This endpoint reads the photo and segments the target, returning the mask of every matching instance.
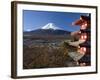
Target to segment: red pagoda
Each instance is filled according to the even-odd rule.
[[[78,60],[78,64],[81,66],[87,66],[91,65],[91,51],[90,53],[91,49],[90,51],[91,47],[91,33],[90,35],[91,31],[91,27],[90,23],[91,25],[90,13],[89,16],[83,16],[83,15],[79,17],[81,18],[72,23],[72,25],[76,26],[76,25],[80,26],[80,30],[78,31],[72,32],[71,34],[74,38],[73,42],[69,42],[69,45],[77,47],[77,51],[78,53],[84,55]]]

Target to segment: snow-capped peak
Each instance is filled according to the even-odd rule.
[[[51,29],[56,30],[61,28],[55,26],[54,23],[49,23],[47,24],[40,29]]]

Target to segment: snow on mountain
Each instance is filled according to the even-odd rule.
[[[32,35],[37,36],[66,36],[64,35],[69,36],[70,34],[70,32],[68,31],[63,30],[62,28],[56,27],[57,26],[53,23],[49,23],[44,26],[34,30],[24,32],[24,36],[26,35],[30,35],[34,36]]]
[[[40,29],[48,29],[59,30],[60,29],[61,31],[61,28],[57,27],[56,26],[54,23],[49,23],[47,24]]]

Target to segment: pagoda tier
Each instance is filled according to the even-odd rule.
[[[92,17],[88,16],[83,16],[83,15],[79,17],[81,18],[77,20],[73,23],[71,24],[80,26],[80,31],[75,32],[74,34],[74,31],[72,35],[74,35],[74,37],[78,35],[80,36],[79,39],[80,40],[85,40],[85,42],[81,43],[80,42],[78,49],[79,47],[80,54],[83,53],[84,53],[84,55],[79,61],[78,59],[79,64],[84,63],[87,67],[87,65],[91,65],[91,27],[90,22],[91,24],[90,20],[91,22],[90,18]]]

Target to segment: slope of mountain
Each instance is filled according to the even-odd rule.
[[[71,33],[68,31],[66,31],[58,27],[56,27],[53,23],[49,23],[44,26],[38,29],[30,31],[26,31],[25,30],[24,35],[69,35]]]
[[[70,32],[62,30],[58,30],[48,29],[43,30],[45,29],[38,29],[33,31],[27,32],[25,32],[31,35],[65,35],[70,34]]]

